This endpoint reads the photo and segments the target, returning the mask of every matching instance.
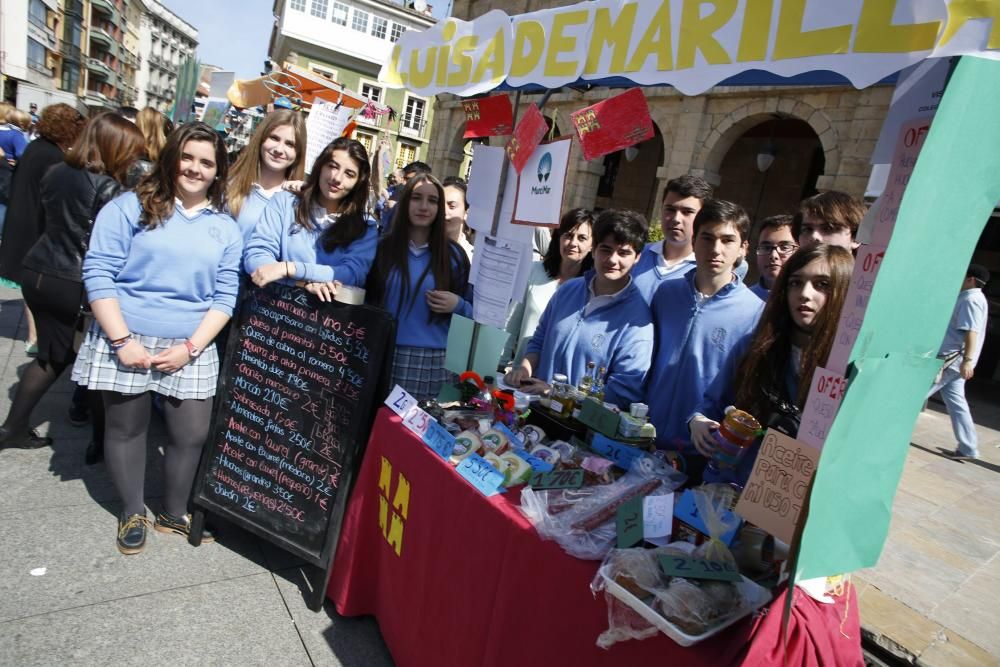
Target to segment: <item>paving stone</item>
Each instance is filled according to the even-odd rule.
[[[919,667],[995,667],[1000,664],[1000,659],[952,631],[944,630],[945,638],[936,642],[926,649],[917,659],[915,664]]]
[[[867,638],[901,660],[910,661],[943,636],[943,630],[940,624],[930,621],[923,615],[871,584],[859,594],[858,599],[862,629]]]
[[[944,563],[930,555],[894,540],[886,541],[882,554],[876,567],[860,571],[861,576],[890,596],[905,601],[908,606],[921,613],[928,614],[944,599],[962,585],[968,577],[968,573]]]
[[[0,634],[0,652],[5,663],[21,667],[53,665],[310,665],[309,658],[269,573],[254,575],[149,593],[37,615],[3,624]]]
[[[1000,617],[997,612],[1000,595],[1000,578],[984,570],[974,574],[961,586],[940,602],[929,616],[933,620],[949,628],[960,629],[962,636],[978,645],[995,656],[1000,656]]]

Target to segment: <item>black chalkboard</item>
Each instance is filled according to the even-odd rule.
[[[211,439],[203,453],[193,492],[194,503],[260,536],[316,566],[329,571],[350,486],[368,438],[375,408],[387,393],[395,333],[394,319],[387,312],[371,307],[322,302],[298,287],[273,285],[245,290],[229,339],[218,387]]]

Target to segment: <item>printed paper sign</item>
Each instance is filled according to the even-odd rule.
[[[512,107],[509,97],[505,94],[483,98],[463,100],[462,105],[466,115],[466,127],[464,135],[465,139],[493,136],[511,135],[513,124],[513,114]]]
[[[530,104],[523,117],[518,122],[513,134],[506,147],[507,155],[516,172],[520,174],[531,156],[544,137],[548,127],[542,114],[536,105]]]
[[[930,129],[931,118],[918,118],[903,124],[893,152],[889,175],[885,188],[878,201],[877,215],[871,222],[871,244],[887,246],[893,232],[897,219],[904,192],[909,181],[924,141]]]
[[[654,137],[654,130],[646,99],[640,88],[634,88],[626,92],[575,112],[571,114],[571,119],[582,148],[584,159],[591,160],[636,144]]]
[[[841,375],[821,367],[816,367],[811,387],[803,410],[797,435],[799,440],[821,449],[838,410],[847,386],[847,380]]]
[[[529,245],[485,235],[482,243],[478,245],[473,268],[474,272],[470,279],[474,286],[473,317],[476,322],[502,328],[506,325],[507,315],[521,269],[525,264],[524,259],[531,256],[531,249]]]
[[[885,246],[871,245],[863,245],[858,248],[851,281],[838,324],[833,345],[827,361],[828,370],[845,376],[848,361],[862,324],[878,271],[886,250]]]
[[[820,455],[819,450],[770,428],[765,435],[752,471],[736,507],[736,512],[746,520],[758,526],[787,544],[791,544],[803,504]]]
[[[514,224],[557,227],[560,220],[571,146],[573,141],[567,137],[539,145],[527,161],[517,181],[516,195],[513,220]]]
[[[316,159],[325,147],[334,140],[340,137],[347,125],[353,110],[347,107],[329,103],[317,98],[313,103],[306,121],[307,137],[307,145],[304,165],[306,173],[310,173]]]
[[[646,539],[653,538],[663,538],[671,535],[673,519],[673,493],[664,495],[648,496],[643,499],[643,532]]]

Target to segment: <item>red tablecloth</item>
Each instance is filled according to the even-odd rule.
[[[780,619],[784,596],[771,603],[772,612],[746,619],[713,638],[687,649],[660,634],[644,641],[625,641],[603,651],[594,644],[599,634],[608,627],[604,595],[592,596],[589,587],[599,563],[572,558],[552,542],[543,541],[517,509],[519,491],[487,498],[478,493],[402,425],[392,412],[380,409],[350,503],[346,511],[328,592],[341,615],[374,615],[395,661],[401,666],[432,664],[472,666],[663,664],[672,665],[781,664]],[[797,591],[788,633],[789,665],[862,665],[856,600],[823,606]]]

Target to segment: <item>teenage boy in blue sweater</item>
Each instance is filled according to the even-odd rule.
[[[545,308],[523,360],[505,377],[508,383],[526,392],[537,394],[547,392],[554,373],[566,374],[571,384],[578,385],[586,373],[588,361],[606,369],[605,400],[624,408],[643,399],[643,383],[652,358],[653,326],[650,310],[630,274],[643,248],[647,225],[641,214],[625,210],[606,210],[599,215],[594,225],[594,269],[561,285]]]
[[[686,422],[702,399],[705,390],[723,369],[732,367],[727,361],[742,350],[749,340],[764,305],[734,274],[734,266],[745,252],[750,223],[748,216],[739,205],[724,200],[708,199],[696,216],[693,225],[696,266],[681,279],[664,281],[654,295],[651,306],[656,334],[653,362],[646,394],[651,421],[656,426],[658,447],[696,454],[690,441]]]
[[[693,250],[693,222],[704,201],[712,196],[712,186],[702,178],[690,175],[684,175],[668,181],[662,202],[660,223],[664,240],[646,245],[633,272],[633,278],[646,303],[650,303],[656,289],[663,281],[682,277],[695,265]]]

